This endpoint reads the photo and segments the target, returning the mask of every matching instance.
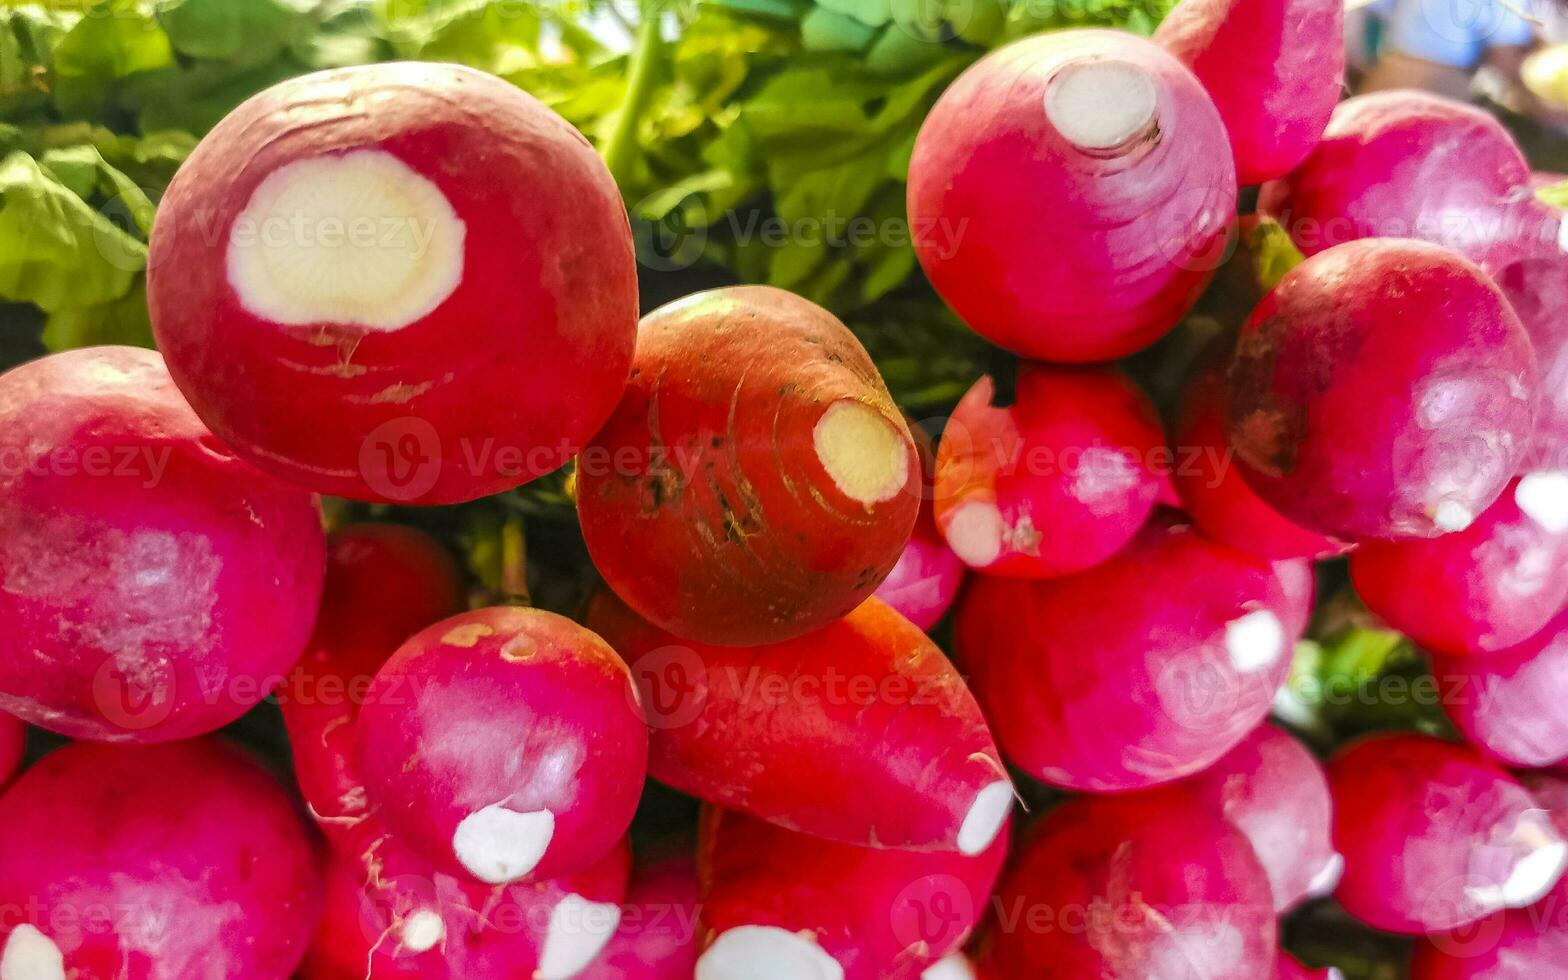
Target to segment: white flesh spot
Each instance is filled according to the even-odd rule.
[[[939,961],[928,968],[920,974],[920,980],[975,980],[974,970],[969,962],[962,954],[954,953]]]
[[[539,965],[533,976],[537,980],[566,980],[582,971],[597,957],[614,934],[619,924],[620,906],[610,903],[595,903],[575,894],[569,894],[553,908],[540,957]]]
[[[1453,532],[1462,531],[1473,523],[1475,516],[1471,510],[1456,501],[1447,500],[1439,503],[1432,514],[1433,523],[1440,529],[1446,532]]]
[[[994,841],[1011,811],[1014,795],[1013,787],[1009,781],[1003,780],[992,783],[980,791],[963,820],[957,839],[958,848],[965,856],[974,856],[987,849]]]
[[[1325,896],[1333,892],[1337,887],[1343,875],[1345,868],[1345,861],[1343,855],[1335,852],[1308,884],[1307,893],[1309,897],[1316,898]]]
[[[879,411],[854,400],[843,400],[831,404],[816,423],[813,433],[814,448],[819,459],[839,490],[852,499],[869,506],[896,497],[906,486],[909,468],[909,455],[906,441],[896,427]]]
[[[20,924],[12,931],[0,956],[0,980],[66,980],[62,953],[54,942],[30,924]]]
[[[284,165],[263,179],[230,229],[226,258],[227,278],[246,311],[284,326],[335,323],[388,331],[399,329],[429,314],[451,295],[462,280],[466,226],[436,185],[388,152],[361,150],[338,155],[309,158]]]
[[[1268,610],[1257,610],[1227,624],[1225,631],[1225,648],[1230,661],[1238,671],[1249,673],[1266,668],[1277,662],[1284,651],[1285,632],[1278,618]]]
[[[969,567],[984,568],[995,562],[1000,555],[1004,531],[1002,520],[997,508],[990,503],[972,502],[960,506],[953,514],[946,527],[945,536],[951,550]]]
[[[479,880],[489,884],[503,884],[525,876],[536,866],[545,853],[553,837],[555,817],[549,810],[520,812],[509,809],[503,804],[493,804],[471,814],[459,824],[453,836],[454,853],[465,868]]]
[[[1044,102],[1047,119],[1066,140],[1083,150],[1107,150],[1119,147],[1150,129],[1155,120],[1158,98],[1154,80],[1143,67],[1126,62],[1111,60],[1084,60],[1064,66],[1047,82]]]
[[[1550,533],[1559,533],[1568,528],[1568,473],[1557,471],[1540,471],[1523,476],[1515,488],[1515,500],[1521,511]]]
[[[1466,895],[1479,905],[1490,911],[1525,908],[1540,900],[1558,882],[1568,864],[1568,843],[1560,839],[1545,820],[1544,812],[1531,810],[1510,834],[1510,843],[1529,847],[1510,869],[1503,883],[1466,888]]]
[[[445,925],[439,913],[430,909],[422,909],[415,912],[404,921],[400,933],[400,947],[414,953],[423,953],[433,948],[445,938]]]
[[[771,926],[741,926],[722,933],[697,962],[694,980],[844,980],[844,968],[818,944],[807,936]]]

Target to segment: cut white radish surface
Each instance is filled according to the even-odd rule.
[[[1045,112],[1050,123],[1070,142],[1085,150],[1109,150],[1120,146],[1149,130],[1154,125],[1158,99],[1155,83],[1146,69],[1132,63],[1110,60],[1087,60],[1068,64],[1049,80],[1045,93]]]
[[[1511,843],[1534,846],[1514,863],[1504,881],[1498,884],[1465,888],[1466,895],[1479,905],[1490,910],[1526,908],[1544,897],[1559,880],[1568,864],[1568,843],[1559,839],[1539,822],[1529,820],[1528,816],[1512,833]],[[1530,811],[1532,815],[1541,811]]]
[[[400,931],[400,944],[403,949],[415,953],[423,953],[433,948],[445,938],[445,925],[439,913],[430,909],[420,909],[408,917],[404,922]]]
[[[1568,528],[1568,473],[1557,471],[1541,471],[1528,474],[1521,478],[1515,489],[1515,501],[1523,512],[1549,532],[1558,533]]]
[[[1455,532],[1463,530],[1471,525],[1475,518],[1475,514],[1463,505],[1455,501],[1449,500],[1440,503],[1433,512],[1432,517],[1434,524],[1443,531],[1450,532]]]
[[[908,478],[909,463],[906,440],[882,413],[860,402],[845,400],[831,404],[814,426],[813,437],[816,454],[831,478],[845,495],[867,505],[889,500],[903,490]]]
[[[547,810],[518,812],[498,803],[486,807],[465,818],[457,827],[452,842],[454,853],[465,868],[479,880],[489,884],[501,884],[521,878],[533,869],[546,852],[553,836],[555,823],[554,814]]]
[[[985,502],[971,502],[963,505],[954,512],[945,529],[945,536],[950,548],[966,565],[976,568],[983,568],[995,562],[1001,551],[1004,528],[1000,514],[995,506]]]
[[[1336,852],[1308,885],[1308,896],[1314,898],[1322,897],[1331,893],[1337,886],[1344,873],[1345,863],[1344,856]]]
[[[700,958],[696,967],[695,980],[843,980],[845,974],[842,966],[809,937],[770,926],[744,926],[724,931]]]
[[[607,903],[595,903],[575,894],[569,894],[552,909],[548,930],[542,948],[538,967],[534,974],[535,980],[566,980],[582,971],[595,959],[614,934],[618,926],[621,912],[618,905]]]
[[[962,954],[955,953],[934,964],[922,972],[920,980],[975,980],[974,968]]]
[[[284,325],[331,323],[356,325],[378,330],[396,330],[432,312],[462,281],[466,227],[438,187],[388,152],[360,149],[351,153],[300,160],[280,168],[264,178],[230,228],[226,257],[227,276],[243,307],[254,315]]]
[[[1228,623],[1225,630],[1225,645],[1228,657],[1237,670],[1248,673],[1268,667],[1277,662],[1284,651],[1286,635],[1280,620],[1270,611],[1257,610]]]
[[[55,943],[30,924],[23,924],[16,927],[10,935],[0,956],[0,980],[65,980],[63,955]]]
[[[966,815],[959,831],[957,842],[960,852],[969,856],[977,855],[988,848],[994,841],[1011,811],[1014,795],[1014,788],[1010,782],[1003,780],[991,784],[980,792]]]

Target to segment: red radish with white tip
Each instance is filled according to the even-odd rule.
[[[698,955],[698,905],[699,891],[696,859],[689,851],[659,855],[649,861],[638,858],[624,902],[617,931],[591,965],[577,976],[577,980],[692,980]]]
[[[1433,657],[1431,667],[1447,713],[1464,737],[1485,754],[1505,764],[1520,767],[1544,767],[1568,760],[1568,718],[1562,707],[1568,700],[1568,611],[1560,612],[1547,626],[1517,646],[1482,657]]]
[[[1408,239],[1371,239],[1348,243],[1311,257],[1290,271],[1254,310],[1241,332],[1228,377],[1227,432],[1243,474],[1257,495],[1291,521],[1340,539],[1430,537],[1465,529],[1502,493],[1528,450],[1539,396],[1534,352],[1522,325],[1482,269],[1445,248]]]
[[[1088,363],[1113,359],[1147,346],[1170,329],[1194,302],[1215,269],[1235,212],[1236,175],[1221,117],[1196,77],[1160,46],[1131,34],[1098,30],[1065,30],[1022,39],[979,60],[946,90],[920,129],[909,167],[908,208],[916,254],[938,292],[969,326],[987,339],[1029,358]]]
[[[703,816],[699,849],[702,897],[699,905],[705,945],[694,976],[702,980],[911,980],[962,946],[984,913],[1007,852],[1005,833],[977,855],[867,848],[821,841],[732,811],[711,810]]]
[[[1543,628],[1568,600],[1568,471],[1537,471],[1516,479],[1488,509],[1468,528],[1432,539],[1364,542],[1350,558],[1349,570],[1357,592],[1372,612],[1428,649],[1451,655],[1490,655],[1524,642]]]
[[[1318,142],[1343,91],[1345,79],[1344,3],[1340,0],[1182,0],[1162,21],[1153,38],[1191,69],[1213,99],[1228,133],[1240,185],[1251,186],[1286,175],[1302,162]]]
[[[4,786],[20,766],[25,753],[26,743],[26,725],[11,716],[0,713],[0,787]]]
[[[287,980],[301,960],[317,918],[321,885],[316,848],[288,795],[246,755],[220,742],[203,739],[148,746],[66,745],[31,767],[0,799],[0,907],[15,911],[0,926],[0,976],[30,980],[135,976],[149,980],[183,980],[197,976]]]
[[[0,534],[7,544],[0,556],[0,614],[6,625],[0,644],[0,709],[49,730],[80,739],[143,743],[192,737],[232,722],[261,699],[299,656],[308,638],[322,585],[324,538],[315,499],[235,458],[202,424],[175,388],[158,352],[127,347],[95,347],[54,354],[0,375],[0,456],[15,463],[0,473]]]
[[[1282,951],[1279,955],[1275,971],[1273,975],[1274,980],[1344,980],[1342,973],[1337,968],[1317,969],[1310,969]]]
[[[439,869],[493,885],[524,879],[542,880],[581,870],[604,854],[627,831],[646,775],[647,729],[638,695],[624,663],[602,639],[567,619],[541,610],[495,607],[452,616],[414,635],[386,662],[370,686],[355,727],[355,759],[370,798],[396,834]]]
[[[1289,588],[1270,563],[1209,542],[1190,527],[1156,519],[1124,551],[1093,569],[1060,579],[1032,581],[985,576],[973,583],[958,607],[956,634],[958,656],[1009,760],[1035,777],[1060,787],[1096,792],[1141,789],[1197,773],[1220,759],[1263,721],[1289,670],[1290,654],[1309,599]]]
[[[920,628],[928,631],[941,620],[956,598],[964,579],[966,566],[952,550],[934,523],[929,503],[923,503],[910,539],[903,552],[874,595]]]
[[[921,472],[916,447],[872,360],[847,328],[827,311],[802,298],[771,287],[747,286],[702,292],[667,305],[646,316],[639,331],[634,373],[623,401],[577,463],[578,512],[591,558],[610,587],[642,616],[680,636],[707,643],[752,645],[788,639],[837,620],[873,593],[901,556],[918,513]]]
[[[343,68],[292,78],[251,97],[216,126],[182,165],[160,203],[148,259],[148,298],[154,332],[177,383],[205,422],[244,458],[299,485],[353,499],[450,504],[503,491],[563,465],[606,419],[624,387],[631,362],[638,302],[634,253],[626,214],[615,183],[587,140],[542,103],[501,79],[455,65],[392,63]]]
[[[1011,810],[1014,792],[983,716],[959,673],[925,633],[874,598],[832,625],[793,640],[752,649],[689,644],[645,622],[612,595],[603,591],[592,601],[585,621],[624,654],[641,689],[652,729],[649,775],[687,793],[804,833],[855,845],[978,853],[992,845]]]
[[[998,407],[993,379],[983,376],[956,406],[938,448],[934,489],[934,517],[953,551],[968,565],[994,575],[1041,578],[1068,574],[1101,563],[1126,544],[1146,521],[1160,495],[1164,477],[1153,468],[1168,447],[1153,405],[1129,378],[1111,368],[1076,369],[1025,364],[1018,372],[1013,403]]]
[[[1506,908],[1525,908],[1543,897],[1560,878],[1568,861],[1568,847],[1545,812],[1517,780],[1470,749],[1427,736],[1394,734],[1365,738],[1338,752],[1327,765],[1335,806],[1335,844],[1346,860],[1345,872],[1334,895],[1347,911],[1378,929],[1409,934],[1457,929]]]
[[[1218,814],[1190,797],[1162,791],[1128,797],[1079,797],[1054,808],[1025,834],[995,899],[995,912],[982,945],[981,972],[986,977],[1158,977],[1162,980],[1255,980],[1273,972],[1276,954],[1276,926],[1268,879],[1245,837]]]

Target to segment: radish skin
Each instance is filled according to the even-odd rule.
[[[628,828],[646,775],[647,729],[639,698],[625,664],[601,638],[560,616],[534,609],[495,607],[452,616],[415,634],[394,653],[372,681],[355,726],[355,760],[371,800],[402,840],[440,870],[495,885],[523,879],[544,880],[583,869],[603,855]]]
[[[1484,657],[1432,657],[1432,672],[1443,697],[1443,708],[1466,739],[1486,755],[1508,766],[1541,767],[1557,764],[1568,758],[1568,720],[1561,708],[1568,696],[1568,612],[1561,612],[1540,632],[1516,646]]]
[[[541,102],[497,78],[455,65],[394,63],[341,68],[290,79],[251,97],[217,125],[183,164],[161,201],[150,247],[148,297],[154,332],[177,383],[207,425],[247,460],[298,485],[357,500],[451,504],[502,491],[562,466],[606,419],[625,385],[633,350],[638,302],[633,245],[619,191],[587,140]]]
[[[0,644],[0,709],[40,727],[79,739],[144,743],[192,737],[230,723],[267,695],[305,648],[322,585],[325,542],[315,499],[235,458],[199,421],[174,387],[159,353],[127,347],[95,347],[54,354],[0,375],[0,456],[11,462],[0,475],[0,581],[0,614],[7,626]]]
[[[1496,281],[1528,332],[1537,354],[1541,380],[1541,404],[1533,443],[1522,470],[1568,471],[1568,252],[1552,247],[1493,271]]]
[[[317,851],[287,794],[249,758],[224,743],[203,739],[149,746],[65,745],[34,765],[0,799],[0,907],[18,912],[0,923],[0,975],[31,980],[134,976],[148,980],[184,980],[191,977],[280,980],[290,977],[304,953],[319,910],[320,877]],[[107,919],[92,915],[91,909],[109,910]]]
[[[591,559],[611,588],[644,617],[679,636],[705,643],[752,645],[784,640],[830,624],[870,596],[900,558],[918,513],[921,472],[914,442],[866,352],[842,323],[813,303],[772,287],[750,286],[699,293],[653,311],[641,323],[632,381],[620,406],[578,462],[578,511]]]
[[[0,713],[0,788],[4,787],[21,766],[26,747],[26,725],[11,716]]]
[[[697,960],[699,927],[697,917],[699,888],[695,857],[690,851],[660,856],[650,861],[637,861],[622,909],[619,928],[592,965],[577,976],[577,980],[692,980]]]
[[[927,635],[874,598],[838,622],[794,640],[749,649],[687,644],[643,621],[610,593],[600,593],[591,603],[586,622],[625,655],[642,690],[651,728],[650,776],[684,792],[803,833],[853,845],[979,853],[994,841],[1011,809],[1013,790],[979,707],[956,670]]]
[[[1182,0],[1161,23],[1153,38],[1191,69],[1213,99],[1229,136],[1240,185],[1251,186],[1284,176],[1304,160],[1320,139],[1345,86],[1344,4],[1338,0]]]
[[[925,501],[922,506],[909,542],[888,576],[876,590],[875,597],[885,602],[895,611],[923,630],[930,630],[945,616],[956,598],[963,583],[966,567],[936,527],[929,502]]]
[[[1020,40],[979,60],[948,88],[922,125],[909,166],[908,209],[916,255],[939,294],[972,329],[993,342],[1029,358],[1063,362],[1108,361],[1147,346],[1171,328],[1194,302],[1217,266],[1236,207],[1236,175],[1221,117],[1197,79],[1163,48],[1131,34],[1098,30],[1064,30]]]

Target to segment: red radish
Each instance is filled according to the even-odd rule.
[[[12,911],[0,923],[0,977],[33,980],[132,976],[145,980],[223,977],[286,980],[301,961],[319,910],[320,880],[316,849],[287,794],[246,755],[213,740],[189,740],[146,748],[75,743],[57,750],[29,769],[0,800],[0,907]]]
[[[1056,807],[1027,833],[994,901],[996,910],[981,957],[982,974],[989,977],[1134,977],[1167,980],[1257,980],[1273,971],[1276,954],[1276,927],[1268,879],[1246,839],[1217,813],[1186,796],[1161,792],[1125,797],[1080,797]]]
[[[652,729],[649,775],[687,793],[804,833],[855,845],[981,853],[996,839],[1010,811],[1014,792],[978,706],[954,667],[924,632],[873,598],[834,624],[793,640],[747,649],[686,643],[643,621],[612,595],[603,592],[591,602],[586,622],[625,655],[640,686]]]
[[[636,866],[621,913],[619,928],[592,965],[577,976],[577,980],[692,980],[698,954],[698,882],[695,858],[690,852],[664,855]]]
[[[1311,255],[1352,240],[1372,237],[1421,239],[1455,249],[1475,261],[1499,260],[1528,246],[1553,224],[1532,195],[1529,166],[1507,130],[1493,116],[1478,108],[1432,94],[1408,89],[1364,94],[1342,102],[1334,111],[1320,143],[1289,179],[1286,198],[1278,204],[1281,219],[1302,251]]]
[[[1445,248],[1412,240],[1376,239],[1343,244],[1306,260],[1285,275],[1244,324],[1229,375],[1228,433],[1243,474],[1260,497],[1286,517],[1322,534],[1348,539],[1426,537],[1464,529],[1501,494],[1527,451],[1538,397],[1535,357],[1524,329],[1495,286],[1478,267]]]
[[[1239,472],[1225,434],[1225,389],[1224,360],[1216,355],[1222,348],[1228,357],[1232,345],[1222,338],[1186,387],[1172,433],[1174,452],[1174,480],[1181,497],[1181,506],[1204,534],[1223,544],[1270,559],[1330,557],[1344,551],[1345,545],[1291,522],[1258,497]]]
[[[143,743],[190,737],[228,724],[266,696],[300,654],[309,634],[322,584],[324,539],[315,500],[238,460],[202,425],[176,390],[158,353],[126,347],[97,347],[55,354],[0,375],[0,567],[0,616],[6,625],[0,644],[0,709],[38,726],[81,739]]]
[[[1506,908],[1523,908],[1540,899],[1558,881],[1568,860],[1568,848],[1547,815],[1513,777],[1467,748],[1427,736],[1394,734],[1365,738],[1336,753],[1327,767],[1335,804],[1335,842],[1347,865],[1335,896],[1347,911],[1379,929],[1414,934],[1455,929]]]
[[[1336,887],[1344,862],[1332,845],[1332,801],[1321,765],[1298,740],[1271,725],[1264,724],[1211,767],[1176,785],[1219,810],[1249,839],[1270,880],[1276,911],[1282,914],[1306,900],[1328,894]]]
[[[1562,707],[1568,700],[1568,612],[1559,613],[1545,628],[1515,647],[1484,657],[1433,657],[1432,670],[1447,713],[1465,738],[1486,754],[1510,766],[1535,767],[1552,765],[1568,759],[1568,718]]]
[[[149,255],[148,297],[155,335],[178,384],[206,423],[244,458],[295,483],[342,497],[447,504],[500,492],[561,466],[607,418],[624,386],[631,361],[638,302],[633,245],[619,191],[587,140],[542,103],[500,79],[454,65],[398,63],[343,68],[290,79],[251,97],[214,128],[184,163],[160,203]]]
[[[706,946],[696,966],[696,980],[910,980],[960,948],[984,913],[1007,851],[1006,835],[1001,835],[976,856],[865,848],[822,841],[733,812],[713,811],[704,816],[699,862],[702,881],[701,919]]]
[[[1335,968],[1316,970],[1306,967],[1282,951],[1279,955],[1274,975],[1274,980],[1343,980],[1343,974]]]
[[[983,376],[956,406],[939,446],[934,490],[935,519],[954,552],[970,566],[997,575],[1037,578],[1068,574],[1101,563],[1125,545],[1144,524],[1161,493],[1165,437],[1153,405],[1131,380],[1111,368],[1077,369],[1027,364],[1018,371],[1014,403],[999,408],[993,379]]]
[[[876,590],[875,596],[922,629],[929,630],[941,620],[956,598],[965,575],[965,564],[953,551],[936,527],[928,504],[923,504],[909,542],[888,576]]]
[[[602,639],[565,618],[539,610],[498,606],[450,617],[414,635],[385,663],[368,690],[355,729],[355,762],[364,779],[370,802],[380,808],[392,830],[436,868],[495,885],[522,879],[542,880],[581,870],[604,854],[627,831],[647,773],[647,730],[638,695],[624,663]]]
[[[680,636],[706,643],[753,645],[783,640],[829,624],[869,597],[897,562],[918,514],[921,473],[914,441],[866,352],[842,323],[817,305],[775,288],[754,286],[710,290],[659,308],[641,322],[633,379],[615,414],[578,461],[578,511],[592,560],[611,588],[644,617]]]
[[[1143,788],[1194,774],[1219,760],[1263,721],[1289,670],[1291,647],[1306,616],[1298,590],[1288,588],[1269,563],[1211,543],[1189,527],[1156,520],[1117,556],[1093,569],[1061,579],[1037,581],[982,577],[971,586],[958,610],[956,639],[960,663],[971,672],[974,689],[1010,760],[1036,778],[1066,788],[1102,792]]]
[[[1197,79],[1163,48],[1130,33],[1068,29],[1020,40],[980,60],[953,83],[929,114],[917,138],[909,168],[908,208],[914,246],[923,267],[943,299],[980,335],[1028,358],[1073,362],[1104,361],[1141,349],[1168,331],[1195,301],[1217,265],[1236,206],[1236,174],[1221,116]]]
[[[1527,469],[1568,470],[1568,251],[1555,248],[1509,264],[1494,272],[1495,279],[1524,325],[1534,345],[1540,367],[1542,398],[1533,447],[1527,458]]]
[[[1250,187],[1288,174],[1315,148],[1343,91],[1346,69],[1344,7],[1342,0],[1182,0],[1161,23],[1153,38],[1191,69],[1214,100],[1230,139],[1240,184]]]
[[[26,726],[21,722],[0,712],[0,787],[4,786],[20,766],[26,749]]]

